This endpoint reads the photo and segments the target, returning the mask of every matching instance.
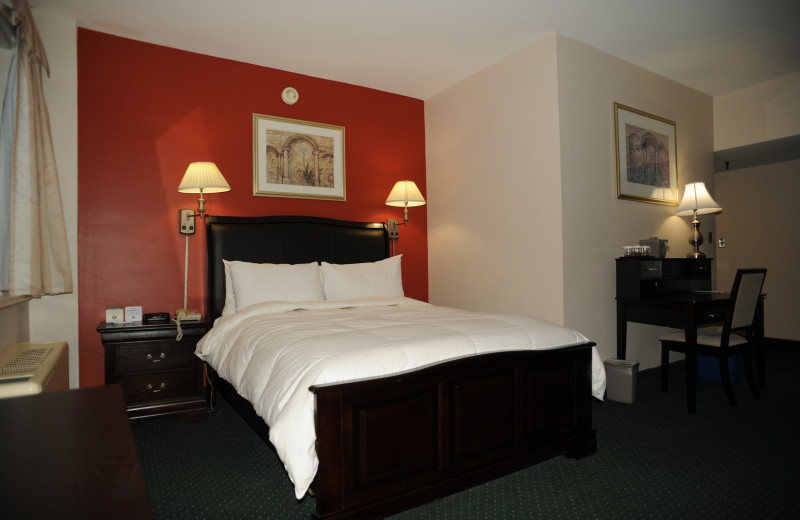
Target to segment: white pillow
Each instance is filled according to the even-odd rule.
[[[404,296],[401,271],[401,254],[373,263],[343,264],[330,264],[322,261],[322,269],[325,300],[343,300],[368,297],[400,297]]]
[[[235,312],[235,304],[234,295],[230,271],[230,262],[224,259],[223,260],[225,284],[225,300],[223,309],[221,315],[224,316],[236,313]]]
[[[269,301],[286,301],[293,302],[323,300],[324,295],[319,266],[316,262],[305,264],[261,264],[237,261],[226,262],[229,271],[233,297],[234,312],[237,312],[252,304]],[[226,308],[228,304],[228,292],[226,286]]]

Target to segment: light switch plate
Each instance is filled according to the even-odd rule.
[[[388,235],[390,239],[399,239],[399,223],[398,219],[393,219],[391,218],[387,220],[387,227]]]
[[[184,235],[188,235],[195,234],[196,230],[196,220],[194,210],[190,209],[179,209],[179,232]]]

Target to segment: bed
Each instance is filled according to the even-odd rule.
[[[307,487],[316,502],[315,519],[381,518],[560,455],[578,459],[596,452],[596,434],[591,421],[591,396],[601,398],[606,378],[593,343],[574,331],[529,318],[480,315],[433,306],[394,294],[394,269],[400,267],[400,257],[389,257],[389,239],[384,224],[341,221],[314,217],[210,217],[206,218],[208,264],[208,315],[214,327],[198,345],[198,355],[208,363],[211,383],[262,437],[273,442],[300,499]],[[292,302],[247,300],[258,288],[258,283],[243,285],[241,276],[256,265],[269,269],[292,269],[280,280],[271,279],[271,287],[280,295],[281,285],[304,288],[292,278],[318,266],[327,301],[304,296]],[[387,294],[372,295],[348,292],[350,286],[333,282],[341,272],[346,282],[357,281],[365,268],[387,273]],[[280,366],[266,351],[274,351],[293,368],[302,359],[313,359],[313,368],[297,368],[297,381],[283,383],[280,375],[295,370]],[[329,350],[347,349],[345,371],[335,370]],[[297,464],[283,443],[286,437],[308,451]],[[436,350],[418,343],[418,334],[439,339]],[[505,344],[532,343],[537,350],[508,350]],[[382,366],[372,376],[361,370],[368,360]],[[377,338],[402,345],[401,355],[387,349]],[[299,401],[306,412],[288,412],[292,401]],[[237,305],[231,308],[231,286],[238,286]],[[544,331],[541,337],[529,332],[534,325]],[[327,334],[319,337],[311,330],[319,326]],[[311,425],[308,437],[301,420]],[[257,379],[269,371],[271,378]],[[458,326],[458,335],[447,334]]]

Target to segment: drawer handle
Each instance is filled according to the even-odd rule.
[[[154,363],[160,362],[161,360],[165,359],[165,353],[162,352],[158,358],[154,358],[151,354],[147,353],[146,359],[153,362]]]
[[[654,272],[658,271],[658,269],[653,267],[648,267],[650,268],[644,268],[644,270],[650,272]]]
[[[157,393],[166,388],[166,385],[163,381],[158,388],[154,388],[152,384],[148,384],[146,388],[148,392]]]

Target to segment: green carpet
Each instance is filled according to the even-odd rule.
[[[639,372],[636,403],[594,402],[593,415],[599,445],[597,454],[577,461],[560,457],[391,517],[396,520],[419,519],[660,519],[664,518],[777,519],[800,518],[800,356],[784,351],[769,354],[767,386],[760,401],[753,398],[745,381],[733,385],[739,408],[729,407],[720,383],[699,380],[696,416],[686,414],[683,363],[672,364],[670,392],[661,393],[658,369]],[[314,498],[295,501],[291,483],[273,450],[254,434],[224,400],[220,400],[205,423],[185,423],[169,418],[140,421],[133,429],[155,519],[308,519],[314,508]]]

